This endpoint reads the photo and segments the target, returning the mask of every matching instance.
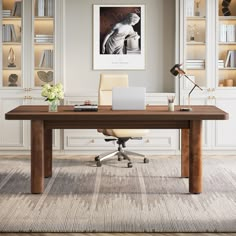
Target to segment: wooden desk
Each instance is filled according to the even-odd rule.
[[[145,128],[152,129],[181,129],[182,136],[181,177],[189,177],[189,193],[202,193],[202,187],[202,120],[225,120],[229,118],[227,113],[214,106],[192,106],[193,111],[189,112],[184,112],[180,111],[178,106],[175,107],[176,111],[168,113],[167,106],[147,106],[146,111],[112,111],[110,106],[100,106],[97,112],[73,112],[73,106],[60,106],[57,113],[48,112],[48,106],[19,106],[6,114],[5,118],[9,120],[31,120],[31,193],[42,193],[44,190],[44,177],[48,177],[52,176],[52,129],[87,129],[108,128],[141,129]]]

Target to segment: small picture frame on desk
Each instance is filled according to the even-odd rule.
[[[93,70],[145,70],[145,5],[94,5],[93,18]]]

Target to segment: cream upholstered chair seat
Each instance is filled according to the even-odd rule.
[[[101,166],[101,161],[112,157],[116,155],[118,156],[118,160],[121,160],[121,157],[128,160],[128,167],[132,167],[132,162],[128,155],[133,155],[140,156],[144,158],[144,163],[149,163],[148,159],[144,155],[137,153],[129,151],[123,149],[127,140],[132,139],[139,139],[148,134],[149,130],[145,129],[98,129],[98,133],[99,132],[106,136],[104,141],[112,141],[117,140],[118,150],[100,155],[95,157],[95,159],[97,166]],[[101,74],[100,78],[98,102],[99,105],[112,105],[112,87],[128,87],[128,74]]]
[[[99,132],[103,133],[105,135],[113,136],[119,138],[131,137],[133,138],[138,137],[142,137],[149,133],[149,130],[145,129],[100,129]]]

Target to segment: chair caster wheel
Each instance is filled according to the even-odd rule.
[[[118,161],[121,161],[123,159],[120,157],[118,157]]]
[[[95,159],[95,161],[99,161],[99,156],[96,156]]]
[[[99,161],[96,162],[97,167],[101,167],[102,165],[103,164]]]
[[[128,162],[128,168],[132,168],[132,166],[133,166],[131,162]]]
[[[144,163],[149,163],[149,159],[148,158],[144,158]]]

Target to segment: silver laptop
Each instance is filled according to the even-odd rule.
[[[114,87],[112,90],[112,110],[145,110],[146,108],[146,104],[145,100],[146,94],[146,88],[142,87]]]

